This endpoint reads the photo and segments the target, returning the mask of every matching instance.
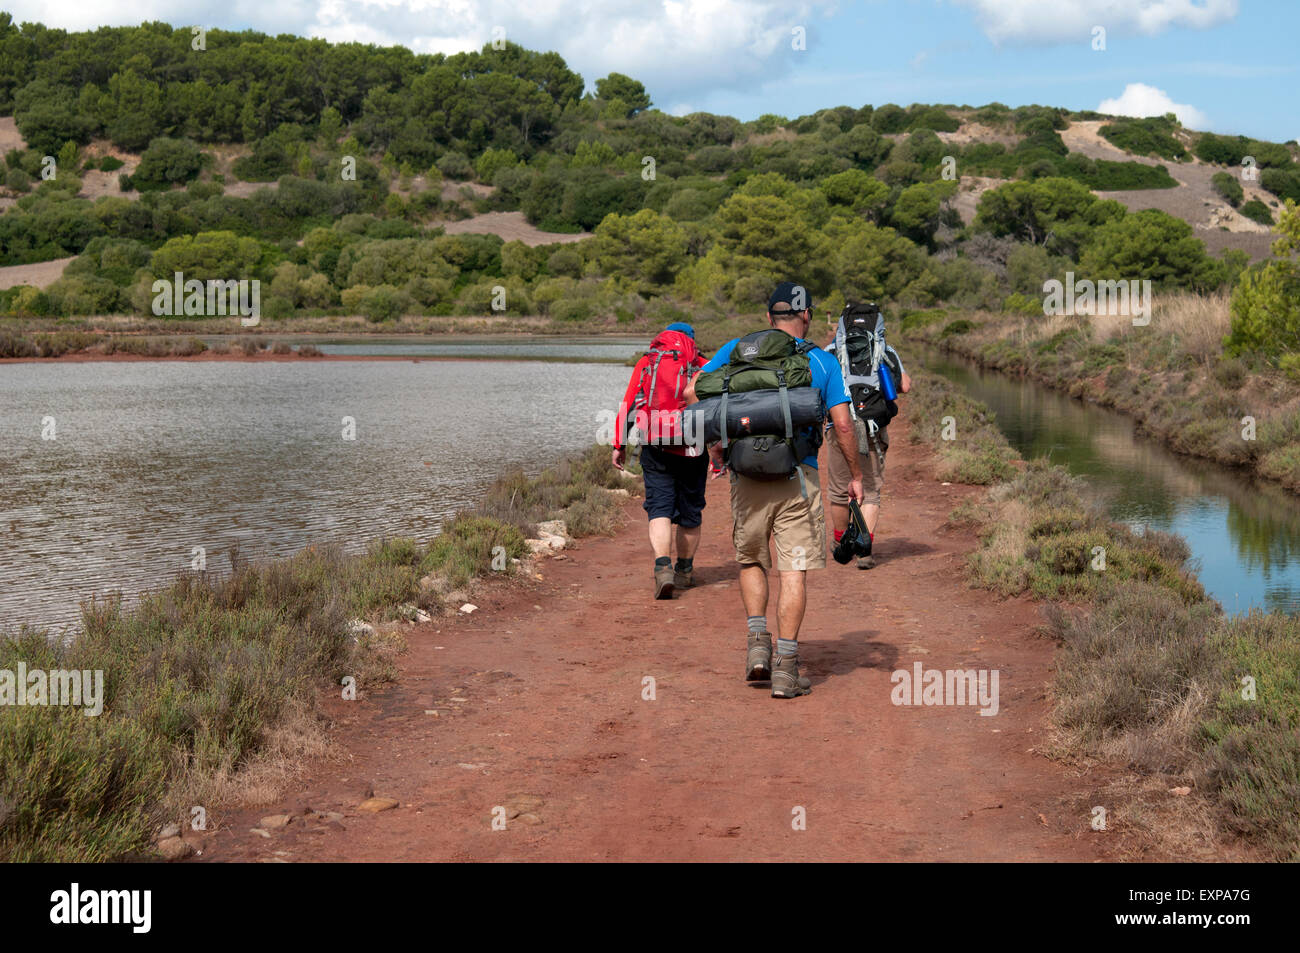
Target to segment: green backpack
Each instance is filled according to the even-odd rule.
[[[784,434],[746,436],[730,442],[724,426],[721,441],[726,462],[736,473],[756,479],[771,480],[790,477],[797,472],[800,460],[816,453],[822,442],[821,427],[798,433],[794,431],[789,408],[788,389],[812,386],[812,369],[808,353],[815,347],[778,329],[770,328],[749,334],[736,342],[728,363],[713,371],[702,373],[695,380],[695,393],[700,400],[721,397],[720,420],[727,421],[727,398],[731,394],[770,390],[781,403],[785,421]]]

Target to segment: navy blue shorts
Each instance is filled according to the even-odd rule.
[[[650,519],[670,518],[671,522],[685,528],[698,527],[702,521],[702,512],[705,506],[705,489],[708,476],[708,455],[689,457],[668,452],[652,446],[642,446],[640,455],[645,487],[645,501],[643,506]]]

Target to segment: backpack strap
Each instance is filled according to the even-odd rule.
[[[655,388],[657,383],[658,367],[664,356],[669,353],[676,353],[662,350],[663,349],[652,349],[649,353],[655,355],[654,361],[649,367],[650,385],[646,403],[648,407],[653,407],[653,403]]]
[[[725,455],[729,446],[727,419],[727,407],[729,392],[729,383],[731,375],[730,364],[723,370],[723,385],[720,404],[720,415],[721,445]]]
[[[776,372],[779,388],[780,397],[785,426],[785,438],[788,442],[794,437],[788,390],[786,382],[785,372],[783,368],[779,368]]]
[[[791,476],[792,480],[797,474],[800,484],[801,494],[804,499],[808,499],[808,494],[806,480],[802,470],[801,463],[797,463],[794,472]],[[813,521],[814,529],[814,538],[816,535],[815,518]],[[810,511],[810,519],[812,519],[812,515]]]

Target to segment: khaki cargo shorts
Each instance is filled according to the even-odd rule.
[[[771,569],[769,538],[775,541],[778,571],[792,571],[826,568],[826,538],[818,472],[816,468],[800,464],[808,497],[803,496],[799,477],[770,481],[756,480],[733,473],[730,490],[733,521],[733,540],[737,561],[743,565],[758,565]]]
[[[859,462],[863,477],[864,498],[861,504],[880,506],[884,479],[884,454],[888,448],[887,427],[879,429],[875,438],[883,452],[879,452],[868,437],[865,421],[857,420],[855,424],[859,449]],[[852,475],[833,435],[825,441],[829,457],[827,489],[830,502],[836,505],[847,506],[849,502],[848,490]]]

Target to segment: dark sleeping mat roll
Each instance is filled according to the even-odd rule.
[[[727,395],[728,439],[758,434],[785,435],[785,423],[779,391],[767,389]],[[682,428],[688,442],[712,443],[721,439],[720,414],[723,397],[715,396],[686,407],[682,413]],[[820,426],[827,415],[820,390],[809,387],[798,387],[788,391],[792,426],[796,432],[803,428]]]

